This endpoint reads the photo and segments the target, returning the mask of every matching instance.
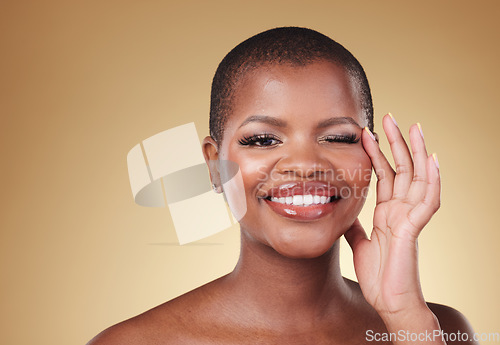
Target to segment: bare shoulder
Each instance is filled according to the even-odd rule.
[[[200,336],[197,331],[205,328],[208,321],[213,320],[214,306],[212,293],[214,288],[217,284],[216,280],[162,304],[141,314],[112,326],[106,329],[93,338],[87,345],[118,345],[167,344],[185,344],[183,343],[195,344]]]
[[[468,344],[479,344],[479,342],[473,340],[474,331],[470,323],[462,313],[451,307],[434,303],[427,303],[429,308],[436,316],[438,320],[445,337],[448,335],[447,344],[459,344],[463,345]]]
[[[87,345],[124,345],[163,344],[175,343],[176,335],[181,334],[183,326],[182,320],[176,317],[179,313],[172,300],[132,318],[119,323],[104,330],[91,340]],[[187,299],[185,297],[189,298],[189,294],[179,300]]]
[[[87,343],[87,345],[116,345],[120,344],[125,345],[132,345],[142,344],[146,342],[143,336],[143,331],[139,324],[130,319],[110,327],[101,332]]]

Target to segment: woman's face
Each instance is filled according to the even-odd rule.
[[[231,209],[235,209],[246,201],[246,212],[240,220],[242,235],[246,240],[255,241],[273,248],[284,256],[295,258],[311,258],[324,254],[355,220],[364,203],[371,176],[371,162],[364,150],[361,141],[362,128],[366,125],[359,100],[348,76],[343,69],[330,62],[320,61],[301,67],[279,65],[261,67],[247,74],[238,85],[233,102],[233,108],[225,127],[224,138],[219,147],[218,160],[236,162],[240,170],[243,186],[235,184],[224,186],[225,195]],[[229,175],[221,165],[221,175]]]

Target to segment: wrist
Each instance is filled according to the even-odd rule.
[[[433,324],[437,323],[437,319],[433,312],[425,305],[422,306],[417,306],[409,308],[395,312],[388,312],[379,314],[388,328],[389,328],[389,325],[399,326],[400,325],[415,325],[419,319],[427,324]]]
[[[381,316],[389,333],[400,334],[404,334],[407,336],[402,338],[400,342],[396,341],[395,344],[413,344],[411,338],[420,340],[414,344],[443,344],[441,337],[434,337],[441,329],[437,318],[433,312],[425,305],[407,309],[394,313],[387,313]]]

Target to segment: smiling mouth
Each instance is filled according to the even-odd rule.
[[[265,199],[274,203],[280,203],[278,204],[306,207],[317,205],[325,205],[337,201],[341,197],[333,196],[324,196],[307,194],[305,195],[298,195],[283,197],[274,197],[270,196]]]
[[[314,221],[322,218],[332,213],[335,209],[341,198],[334,196],[326,196],[312,195],[308,194],[304,195],[298,195],[283,197],[268,197],[263,199],[273,212],[283,217],[297,221]]]

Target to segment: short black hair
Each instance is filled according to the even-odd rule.
[[[247,72],[267,64],[303,66],[322,60],[329,61],[344,68],[356,86],[360,98],[362,111],[370,130],[373,131],[373,109],[371,93],[366,75],[361,65],[355,57],[340,44],[328,37],[314,30],[298,27],[280,27],[265,31],[249,38],[232,49],[223,59],[217,69],[212,82],[209,126],[211,136],[219,145],[222,140],[225,126],[231,110],[232,99],[238,83]]]

